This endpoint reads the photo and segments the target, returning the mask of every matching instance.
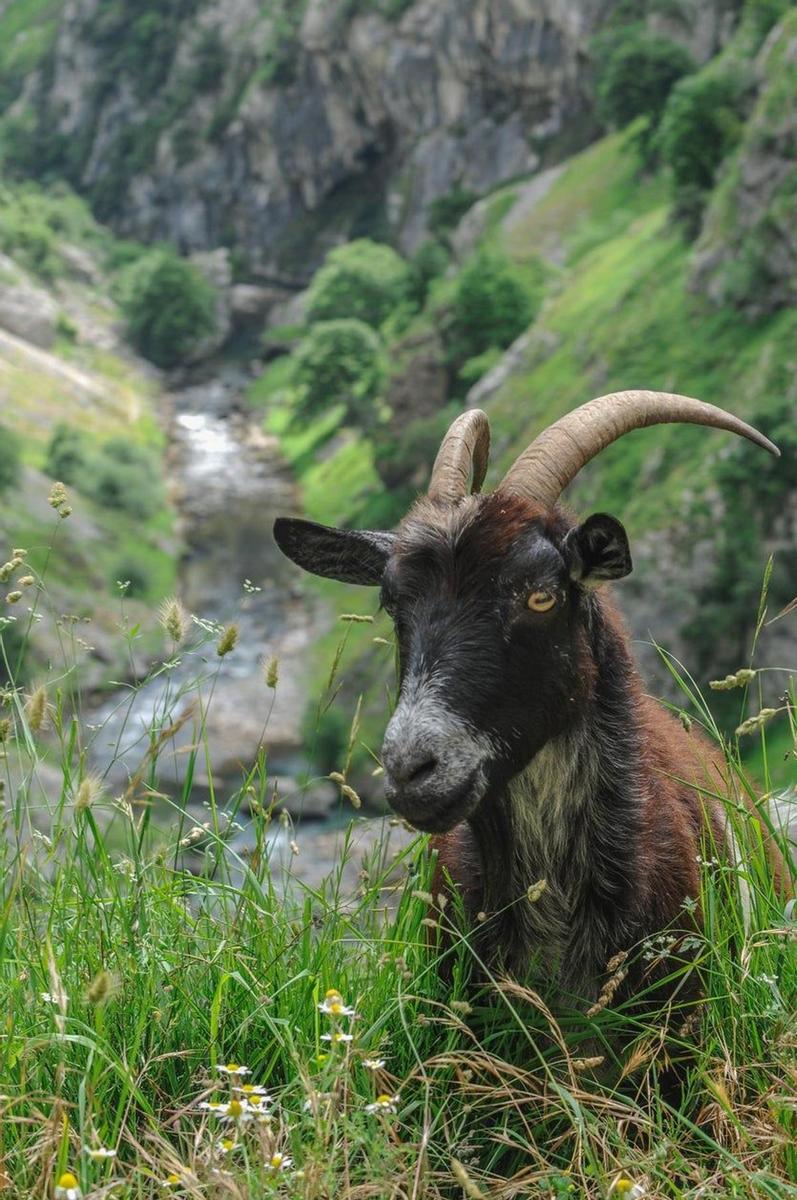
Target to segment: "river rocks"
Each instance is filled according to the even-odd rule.
[[[55,341],[59,308],[53,298],[44,290],[28,285],[0,287],[0,326],[8,331],[42,349],[49,349]]]

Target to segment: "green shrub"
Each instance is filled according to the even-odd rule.
[[[117,561],[110,575],[109,582],[112,591],[117,592],[120,585],[127,585],[124,591],[124,595],[131,598],[144,599],[149,595],[153,580],[152,572],[146,560],[137,556],[125,555]]]
[[[163,501],[159,464],[152,452],[121,437],[116,437],[109,440],[102,446],[94,464],[85,491],[106,507],[118,509],[138,518],[146,520],[157,512]]]
[[[527,289],[507,260],[497,253],[483,251],[476,254],[464,268],[457,279],[452,305],[452,315],[447,338],[453,361],[460,364],[494,347],[505,348],[527,328],[534,316],[535,304]]]
[[[16,433],[4,426],[0,426],[0,495],[18,482],[21,472],[21,440]]]
[[[161,367],[171,367],[187,360],[199,341],[214,330],[215,290],[194,266],[168,249],[156,249],[143,256],[123,271],[119,283],[119,299],[126,318],[128,333],[133,343],[142,354]]]
[[[45,473],[53,479],[77,486],[83,490],[89,475],[90,452],[84,436],[79,430],[60,422],[54,429],[48,444],[44,464]]]
[[[317,272],[309,289],[307,315],[310,321],[328,321],[340,318],[354,318],[376,328],[408,297],[411,283],[410,270],[405,261],[389,246],[361,238],[336,248],[329,253],[323,267]]]
[[[478,194],[457,184],[452,190],[432,201],[427,209],[427,225],[430,231],[438,237],[444,237],[455,228],[464,214],[479,198]]]
[[[20,266],[46,280],[51,280],[59,274],[60,265],[55,234],[37,209],[24,194],[15,196],[4,192],[0,197],[0,251],[14,258]]]
[[[435,238],[429,238],[422,243],[414,255],[410,266],[411,274],[410,291],[411,297],[418,307],[422,307],[427,297],[430,285],[433,280],[444,275],[451,261],[451,254],[443,242]]]
[[[377,334],[361,320],[342,319],[314,324],[294,355],[293,381],[297,394],[297,414],[311,416],[343,402],[351,419],[366,427],[372,424],[376,416],[375,402],[386,381],[387,369],[382,345]]]
[[[680,80],[671,91],[661,121],[658,138],[663,160],[671,168],[676,190],[692,185],[707,191],[712,187],[718,166],[739,140],[742,131],[741,112],[743,77],[738,69],[726,68],[722,73],[709,69]]]
[[[639,135],[644,156],[649,154],[652,140],[671,90],[677,81],[695,69],[695,63],[688,51],[670,39],[650,34],[638,26],[631,26],[614,39],[603,61],[597,64],[597,86],[598,110],[603,120],[610,126],[621,128],[640,117],[648,118],[646,129]]]

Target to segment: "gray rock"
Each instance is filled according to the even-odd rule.
[[[191,261],[201,272],[214,289],[216,298],[215,309],[215,329],[197,343],[190,356],[190,360],[196,362],[209,357],[222,347],[229,337],[232,327],[232,306],[231,301],[232,271],[229,252],[225,247],[211,251],[196,253],[191,256]]]
[[[57,320],[59,309],[53,298],[46,291],[30,286],[0,287],[0,326],[19,337],[43,349],[49,349],[55,341]]]
[[[88,152],[79,172],[83,189],[114,183],[117,193],[110,218],[120,232],[149,240],[167,237],[188,252],[235,244],[261,284],[305,282],[327,249],[384,207],[398,240],[409,251],[424,237],[427,204],[459,184],[479,193],[535,168],[543,151],[552,153],[566,125],[585,143],[597,132],[585,61],[589,39],[607,10],[602,0],[416,0],[396,22],[371,12],[350,17],[344,0],[312,0],[295,36],[275,25],[273,14],[256,0],[208,0],[182,31],[169,76],[152,95],[139,95],[134,77],[121,74],[112,87],[92,87],[103,71],[103,48],[90,38],[102,0],[68,0],[62,11],[46,93],[46,122],[65,139],[87,138]],[[217,88],[192,97],[191,113],[177,113],[152,144],[141,168],[119,187],[119,146],[162,120],[165,97],[178,91],[193,63],[194,49],[202,30],[217,30],[228,61]],[[273,83],[259,72],[253,46],[277,50],[283,67]],[[197,130],[192,154],[180,153],[180,144]],[[221,120],[220,132],[210,139],[203,131]]]

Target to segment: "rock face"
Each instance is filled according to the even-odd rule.
[[[797,12],[793,12],[771,33],[756,60],[756,72],[762,84],[754,111],[747,123],[741,146],[727,167],[706,216],[703,233],[696,249],[692,286],[718,303],[734,303],[754,317],[797,302]]]
[[[35,101],[73,182],[90,196],[98,215],[123,233],[147,240],[170,239],[188,253],[234,244],[253,273],[272,283],[304,280],[330,245],[353,234],[392,230],[407,250],[424,238],[427,205],[456,186],[480,193],[557,155],[559,141],[569,151],[595,135],[587,43],[615,0],[415,0],[396,21],[380,16],[378,4],[360,3],[353,18],[347,0],[310,0],[265,6],[254,0],[186,0],[163,15],[151,4],[106,6],[102,0],[65,0],[53,60],[23,102]],[[150,45],[140,8],[161,23]]]

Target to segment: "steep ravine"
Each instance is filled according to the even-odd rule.
[[[36,127],[35,171],[64,176],[90,200],[96,215],[122,233],[145,241],[170,240],[186,253],[228,246],[251,278],[305,282],[330,246],[357,235],[388,236],[409,252],[424,238],[432,202],[457,190],[482,195],[499,184],[560,160],[598,136],[590,55],[591,39],[621,7],[613,0],[423,0],[388,7],[373,0],[183,0],[160,6],[149,0],[105,4],[103,0],[64,0],[54,44],[38,75],[30,77],[10,113],[27,145]],[[732,28],[734,0],[712,0],[650,19],[656,27],[687,44],[700,62],[714,54]]]

